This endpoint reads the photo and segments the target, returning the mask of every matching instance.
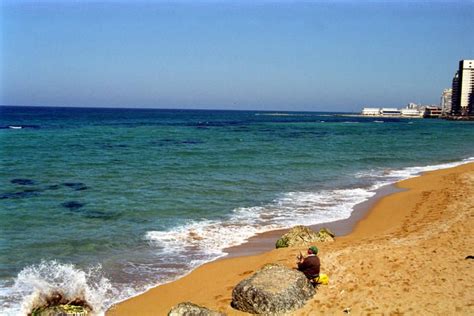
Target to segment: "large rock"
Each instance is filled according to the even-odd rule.
[[[279,239],[277,240],[276,244],[276,248],[303,246],[309,245],[314,242],[323,242],[334,241],[334,234],[330,230],[326,228],[322,228],[318,233],[309,228],[305,226],[299,225],[301,226],[296,226],[291,229]]]
[[[233,290],[232,297],[232,307],[245,312],[256,314],[282,314],[299,308],[303,306],[307,300],[311,298],[315,293],[315,289],[309,282],[303,273],[296,270],[291,269],[279,264],[268,264],[254,274],[250,277],[241,281]]]
[[[53,292],[44,297],[42,301],[44,303],[40,306],[35,306],[28,315],[37,316],[84,316],[92,314],[92,308],[84,299],[78,298],[71,300],[64,297],[61,293],[57,292]]]
[[[185,302],[177,305],[172,308],[168,314],[168,316],[226,316],[224,315],[226,314],[215,311],[206,308],[189,302]]]
[[[90,315],[90,311],[86,308],[82,306],[71,305],[69,304],[62,305],[53,306],[45,307],[40,307],[33,310],[30,315],[33,316],[85,316]]]

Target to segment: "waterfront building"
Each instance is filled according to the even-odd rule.
[[[434,106],[427,106],[425,107],[424,116],[426,118],[438,118],[440,117],[442,113],[442,109],[440,107]]]
[[[453,79],[452,86],[452,100],[451,115],[456,117],[457,116],[466,117],[470,116],[474,116],[474,60],[461,60],[459,63],[459,68],[455,75]]]
[[[379,116],[380,114],[380,108],[363,108],[361,113],[362,115],[371,116]]]
[[[399,110],[396,108],[383,108],[380,110],[380,114],[383,116],[400,116],[401,114],[400,110]]]
[[[424,111],[420,110],[417,108],[406,108],[400,110],[401,116],[404,117],[420,118],[424,116]]]
[[[450,113],[451,113],[452,105],[452,93],[453,89],[451,88],[447,88],[449,89],[444,89],[442,94],[441,96],[441,100],[440,104],[442,111],[442,115],[446,115]]]

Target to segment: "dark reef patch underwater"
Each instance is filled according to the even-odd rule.
[[[66,182],[62,184],[64,186],[72,189],[78,191],[80,191],[88,189],[88,187],[83,183],[77,182]]]
[[[33,188],[27,188],[23,190],[15,192],[8,192],[0,194],[0,199],[19,199],[35,197],[39,196],[42,191],[41,189]]]
[[[85,204],[75,201],[70,201],[60,204],[64,207],[71,210],[76,210],[83,207],[84,205]]]
[[[37,183],[33,180],[29,179],[15,178],[17,179],[13,179],[10,181],[12,184],[25,185],[34,185]]]
[[[83,191],[89,188],[83,183],[79,182],[65,182],[67,183],[49,185],[45,187],[33,187],[37,185],[37,181],[31,179],[23,178],[16,178],[11,180],[10,179],[10,183],[20,186],[26,187],[19,191],[8,191],[0,194],[0,200],[5,199],[19,199],[30,198],[39,196],[42,192],[50,190],[57,190],[63,188],[69,188],[76,191]],[[62,206],[71,208],[78,207],[73,205],[68,206],[64,205]]]

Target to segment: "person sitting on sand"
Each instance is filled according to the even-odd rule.
[[[300,253],[297,258],[298,260],[297,264],[298,266],[298,270],[304,273],[309,280],[313,280],[319,276],[320,270],[320,260],[318,256],[317,257],[318,252],[318,248],[315,246],[310,246],[307,251],[308,254],[305,258],[300,251]]]

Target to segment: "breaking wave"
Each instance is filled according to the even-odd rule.
[[[17,302],[21,302],[21,305],[4,303],[2,307],[2,315],[26,315],[31,312],[34,308],[42,306],[50,299],[53,294],[58,293],[66,300],[71,301],[79,299],[85,301],[92,309],[93,315],[103,315],[106,309],[116,294],[109,280],[102,275],[100,266],[93,267],[85,271],[79,269],[72,264],[65,264],[54,261],[43,261],[39,264],[25,267],[17,276],[12,288],[8,292],[9,299]]]
[[[450,168],[462,165],[467,163],[474,162],[474,157],[470,157],[460,161],[424,166],[420,166],[408,167],[396,170],[387,169],[379,170],[372,169],[370,170],[356,173],[356,178],[364,178],[369,180],[374,183],[371,188],[371,190],[375,190],[383,186],[418,176],[422,173],[437,170]]]
[[[474,156],[461,161],[427,166],[411,167],[395,170],[385,169],[360,172],[354,175],[358,178],[364,178],[364,182],[370,184],[363,188],[325,190],[317,192],[291,192],[283,194],[272,202],[265,205],[234,209],[229,217],[225,220],[208,220],[194,221],[167,231],[147,231],[145,238],[162,252],[177,253],[191,250],[206,253],[208,259],[224,256],[226,248],[241,244],[257,234],[272,230],[288,228],[297,225],[313,225],[349,218],[356,205],[363,202],[374,196],[378,188],[403,180],[414,177],[424,172],[453,167],[474,161]]]
[[[318,192],[292,192],[284,194],[270,204],[245,208],[238,208],[233,211],[231,216],[226,221],[207,220],[192,222],[168,231],[148,231],[145,238],[153,243],[163,251],[174,253],[190,248],[204,252],[211,256],[220,256],[225,255],[224,249],[241,244],[256,234],[276,229],[281,229],[300,224],[309,225],[333,221],[349,217],[354,206],[372,197],[376,193],[365,189],[345,189],[341,190],[329,190]]]

